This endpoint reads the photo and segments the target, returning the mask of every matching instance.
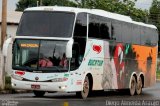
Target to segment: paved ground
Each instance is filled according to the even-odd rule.
[[[64,106],[64,104],[64,102],[67,102],[67,104],[65,104],[65,106],[106,106],[114,106],[118,105],[127,106],[160,106],[160,82],[158,81],[156,85],[154,87],[148,88],[143,89],[143,91],[142,95],[140,95],[130,96],[123,92],[111,91],[101,93],[97,92],[96,93],[94,96],[90,97],[85,100],[80,99],[75,96],[75,93],[48,93],[44,96],[46,97],[41,98],[33,97],[35,96],[31,93],[15,94],[0,94],[0,101],[1,99],[0,106],[7,106]]]

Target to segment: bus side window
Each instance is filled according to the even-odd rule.
[[[87,33],[87,14],[85,13],[79,13],[77,16],[75,27],[74,32],[74,37],[86,37]]]
[[[134,25],[133,23],[132,28],[132,32],[131,37],[133,45],[134,44],[140,44],[141,39],[140,32],[140,27],[138,25]]]
[[[112,33],[112,39],[116,40],[117,42],[121,42],[122,40],[122,35],[121,37],[122,32],[121,29],[122,31],[121,27],[122,27],[120,22],[115,20],[113,20],[112,23],[112,31],[111,29]]]
[[[81,62],[82,62],[85,51],[86,44],[87,34],[87,13],[78,13],[77,16],[75,26],[73,38],[74,38],[74,42],[73,49],[72,48],[73,52],[71,64],[71,71],[74,70],[78,69],[81,64]]]
[[[148,45],[148,47],[151,43],[150,39],[148,39],[148,35],[147,28],[145,27],[141,27],[141,45]]]
[[[132,39],[131,38],[131,34],[132,28],[131,24],[126,22],[122,22],[122,41],[125,43],[131,43]]]
[[[111,21],[107,18],[100,16],[98,16],[90,14],[89,17],[89,32],[88,36],[92,38],[97,38],[105,40],[107,40],[111,38]]]

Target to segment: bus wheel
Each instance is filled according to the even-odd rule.
[[[141,94],[142,90],[142,78],[140,76],[137,81],[136,90],[136,94],[139,95]]]
[[[33,91],[34,95],[37,97],[43,97],[45,93],[45,91]]]
[[[129,89],[131,97],[132,96],[135,94],[136,88],[136,80],[134,76],[132,76],[130,84],[130,88]]]
[[[83,84],[83,90],[79,92],[76,92],[76,94],[77,96],[82,98],[85,99],[88,97],[90,89],[89,83],[89,79],[88,76],[86,76]]]

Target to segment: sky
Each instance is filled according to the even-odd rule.
[[[137,0],[136,5],[137,8],[145,9],[149,9],[150,5],[151,7],[152,1],[153,0]]]
[[[149,9],[150,5],[151,7],[152,0],[137,0],[136,7],[138,8],[145,9]],[[14,11],[16,8],[16,3],[20,0],[7,0],[8,4],[7,2],[8,6],[7,10],[8,8],[8,11]],[[2,11],[2,0],[0,0],[0,11]]]
[[[8,11],[14,11],[16,8],[16,3],[20,0],[7,0],[7,5],[8,9],[7,7]],[[2,11],[2,0],[0,0],[0,11]]]

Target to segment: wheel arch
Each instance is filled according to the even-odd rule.
[[[93,88],[93,77],[91,73],[87,73],[86,76],[87,76],[89,80],[89,84],[91,89],[90,90],[94,89]]]

